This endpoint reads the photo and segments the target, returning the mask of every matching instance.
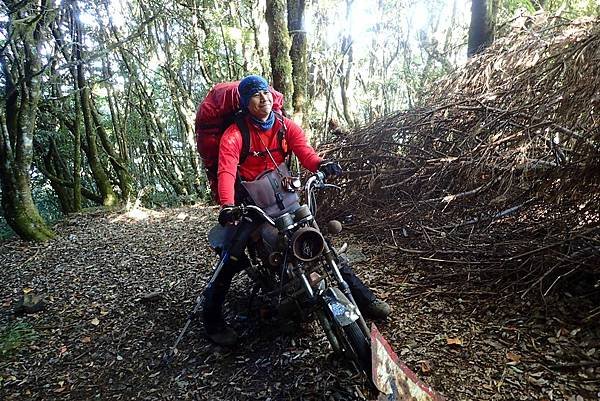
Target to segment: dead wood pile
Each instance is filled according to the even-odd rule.
[[[341,161],[348,172],[343,191],[332,201],[339,215],[354,215],[358,232],[387,242],[400,250],[437,264],[461,271],[512,274],[529,288],[540,288],[544,294],[562,277],[581,271],[600,273],[600,31],[597,19],[568,21],[540,16],[526,17],[514,22],[510,35],[497,41],[484,54],[470,60],[466,66],[435,85],[424,107],[396,113],[335,140],[324,148],[327,155]]]

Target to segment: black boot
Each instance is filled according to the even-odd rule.
[[[208,288],[204,293],[204,300],[202,306],[202,319],[207,336],[215,343],[224,346],[231,346],[235,345],[238,339],[236,332],[225,323],[222,314],[222,308],[226,292],[222,293],[222,289]]]
[[[375,320],[382,320],[386,318],[391,313],[391,309],[390,305],[386,302],[378,299],[376,299],[371,302],[365,305],[359,305],[360,310],[365,316]]]

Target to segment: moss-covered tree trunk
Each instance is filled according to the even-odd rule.
[[[288,8],[288,26],[292,41],[290,55],[292,66],[293,96],[292,101],[295,121],[302,125],[303,121],[303,115],[307,84],[307,45],[306,32],[304,29],[304,22],[305,0],[287,0]]]
[[[112,184],[100,160],[98,147],[96,142],[97,138],[95,126],[92,115],[92,107],[90,89],[84,77],[83,62],[80,51],[76,53],[77,64],[76,73],[77,86],[80,90],[79,97],[87,145],[85,149],[89,165],[97,187],[102,197],[104,206],[114,206],[118,203],[118,199],[112,187]],[[79,45],[83,42],[82,27],[78,18],[74,18],[74,23]]]
[[[91,101],[91,109],[94,122],[104,150],[108,156],[110,162],[117,175],[118,183],[123,200],[128,200],[132,193],[134,184],[133,183],[133,179],[127,166],[127,162],[116,152],[115,148],[109,138],[108,134],[104,128],[98,112],[95,105]]]
[[[8,125],[3,116],[0,116],[2,133],[0,137],[0,182],[2,190],[2,206],[6,220],[10,227],[23,239],[41,241],[52,239],[54,235],[41,216],[33,201],[31,191],[29,172],[31,165],[31,135],[19,135],[18,143],[13,143],[8,139],[11,135],[8,130]],[[28,112],[22,105],[21,111]]]
[[[80,90],[78,83],[75,67],[70,67],[70,73],[73,78],[74,96],[74,114],[73,145],[73,212],[80,212],[82,205],[82,192],[81,174],[82,170],[81,149],[81,103],[78,94]],[[72,29],[72,34],[73,40],[71,57],[78,60],[81,60],[81,48],[82,46],[79,29]],[[74,24],[75,19],[79,17],[76,9],[71,8],[71,24]]]
[[[286,9],[286,0],[267,0],[266,5],[266,20],[268,25],[269,43],[269,48],[273,81],[273,87],[283,94],[287,100],[286,103],[292,98],[293,91],[292,72],[292,65],[289,53],[290,47],[290,40],[287,26]]]
[[[33,201],[31,190],[29,171],[33,160],[33,138],[35,130],[38,105],[41,90],[40,77],[41,63],[39,54],[43,44],[43,33],[47,23],[49,2],[44,0],[41,4],[19,3],[9,7],[9,19],[7,26],[9,43],[5,44],[4,50],[0,55],[0,62],[4,77],[3,111],[0,115],[0,183],[2,190],[2,206],[7,223],[22,239],[43,241],[55,237],[42,218]],[[19,21],[19,28],[15,30],[14,21]],[[10,48],[10,54],[3,53]]]
[[[47,177],[58,177],[64,181],[70,180],[71,176],[68,168],[59,151],[54,137],[50,137],[48,144],[42,144],[38,141],[34,139],[34,145],[35,153],[39,155],[41,160],[36,163],[36,167]],[[75,212],[73,201],[73,190],[68,186],[64,185],[56,180],[50,179],[50,184],[57,195],[61,211],[66,214]]]

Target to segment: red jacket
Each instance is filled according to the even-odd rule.
[[[247,157],[243,164],[239,166],[239,173],[243,180],[252,181],[262,172],[276,168],[266,151],[264,155],[257,156],[252,153],[266,150],[259,136],[270,151],[277,165],[284,161],[284,155],[281,151],[278,141],[277,134],[281,126],[280,120],[276,116],[274,126],[269,131],[261,131],[249,121],[247,116],[246,121],[250,134],[250,149]],[[238,165],[242,148],[242,134],[234,122],[224,133],[219,144],[218,185],[218,194],[221,205],[233,205],[235,201],[235,181],[238,170]],[[308,143],[303,130],[293,121],[284,117],[284,123],[286,127],[286,132],[284,141],[292,152],[297,156],[302,166],[314,173],[318,168],[319,164],[322,160]]]

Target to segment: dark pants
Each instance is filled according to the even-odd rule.
[[[234,276],[243,270],[249,265],[249,259],[244,255],[237,261],[229,260],[223,267],[213,282],[204,290],[203,315],[203,321],[210,323],[223,323],[222,309],[226,296],[229,290]]]
[[[222,307],[234,276],[249,266],[249,261],[243,250],[250,234],[257,226],[250,223],[241,222],[231,242],[231,255],[229,260],[225,263],[217,276],[210,286],[204,290],[203,317],[205,323],[223,323]],[[375,300],[375,296],[356,275],[351,268],[347,258],[340,257],[339,269],[343,279],[348,285],[355,300],[359,307],[365,306]]]
[[[369,304],[374,301],[376,297],[373,293],[360,279],[354,272],[350,266],[349,262],[346,258],[346,260],[340,260],[340,266],[339,266],[342,277],[348,285],[355,300],[359,307],[365,306]]]

